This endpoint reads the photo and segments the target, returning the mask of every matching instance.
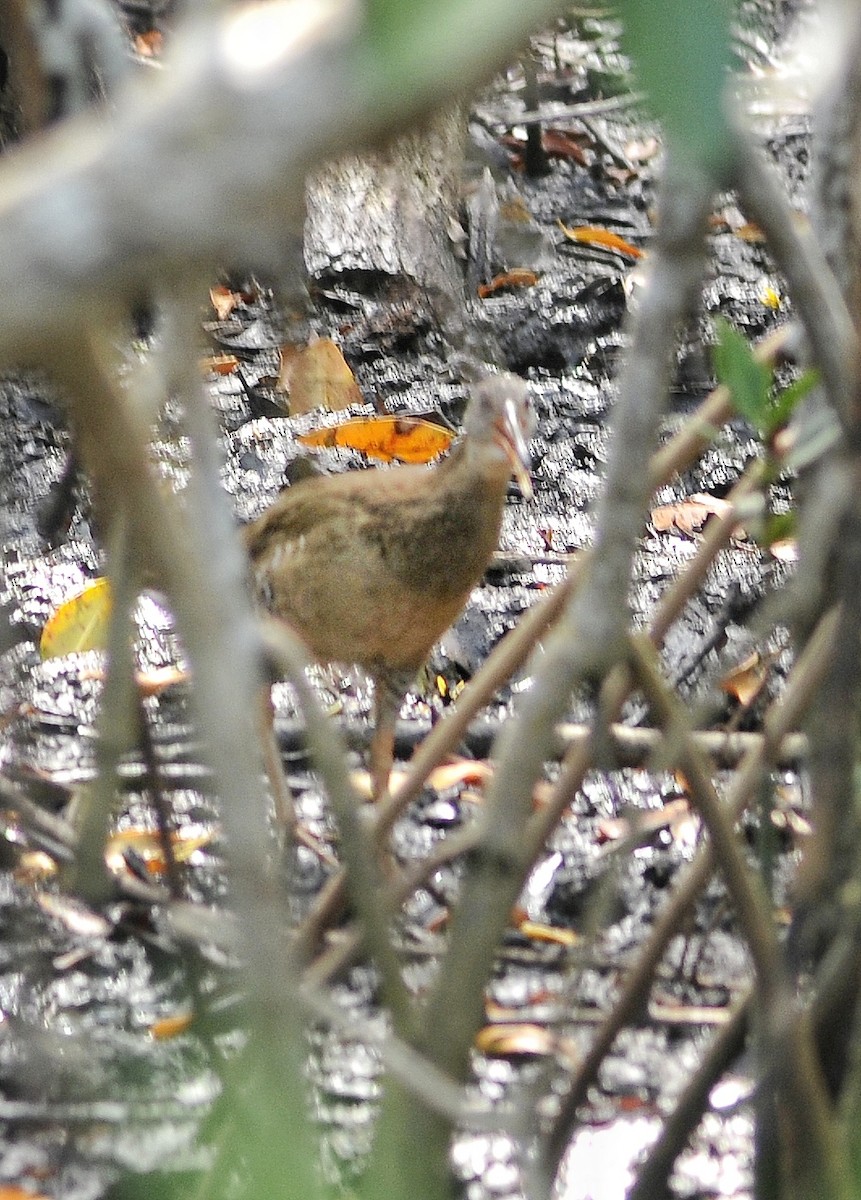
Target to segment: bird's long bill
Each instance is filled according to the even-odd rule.
[[[525,500],[532,500],[533,490],[531,479],[531,457],[520,421],[517,407],[511,399],[505,402],[503,418],[498,429],[501,443],[510,462],[513,474]]]

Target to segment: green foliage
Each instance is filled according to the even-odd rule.
[[[773,370],[756,359],[746,339],[725,319],[717,317],[716,322],[717,341],[713,349],[713,360],[718,381],[730,389],[735,408],[757,431],[766,442],[788,421],[797,405],[818,381],[818,372],[809,369],[799,379],[777,394],[773,386]]]
[[[725,0],[621,0],[619,7],[624,23],[624,40],[656,116],[662,121],[671,147],[681,158],[718,177],[729,156],[729,129],[726,121],[723,95],[731,55],[730,12]]]

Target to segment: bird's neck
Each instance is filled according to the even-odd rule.
[[[503,453],[495,446],[465,439],[443,463],[434,470],[434,487],[426,489],[424,502],[412,521],[411,539],[417,552],[411,561],[423,563],[424,587],[430,590],[458,593],[478,580],[497,545],[510,469]]]

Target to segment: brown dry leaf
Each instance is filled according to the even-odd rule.
[[[194,1015],[191,1011],[162,1018],[154,1022],[149,1029],[150,1038],[157,1041],[169,1040],[187,1031],[193,1025]]]
[[[277,381],[277,389],[288,395],[291,389],[293,372],[301,354],[303,353],[304,347],[291,343],[282,345],[279,349],[279,369]]]
[[[137,34],[134,39],[134,50],[141,58],[159,58],[163,51],[163,34],[158,30],[152,29],[143,33]]]
[[[656,506],[651,513],[651,520],[657,531],[665,531],[673,527],[691,536],[701,530],[710,516],[722,516],[732,508],[728,501],[699,492],[677,503]]]
[[[478,296],[483,299],[504,290],[530,287],[537,283],[539,276],[535,271],[527,268],[515,268],[506,272],[496,275],[489,283],[479,285],[477,289]]]
[[[595,245],[610,249],[636,259],[643,257],[643,251],[608,229],[593,226],[573,227],[566,226],[562,221],[558,220],[558,225],[568,239],[581,244]]]
[[[292,366],[289,379],[290,411],[293,416],[307,413],[319,408],[335,411],[346,409],[352,405],[364,403],[364,399],[353,374],[338,346],[331,339],[321,338],[305,347],[299,354]],[[282,372],[284,365],[284,356],[282,351]]]
[[[113,605],[110,583],[106,578],[99,578],[65,601],[56,609],[44,626],[40,640],[39,649],[43,660],[83,651],[104,649]]]
[[[589,166],[591,157],[584,148],[582,135],[559,129],[548,128],[542,131],[541,141],[543,150],[550,156],[565,159],[570,159],[585,167]]]
[[[133,850],[151,875],[165,874],[167,867],[158,834],[151,830],[140,828],[131,828],[112,835],[108,840],[105,850],[105,860],[109,870],[117,875],[128,870],[125,858],[126,851]],[[186,862],[199,849],[211,843],[216,834],[214,830],[191,827],[171,833],[171,842],[175,860],[179,863]]]
[[[768,676],[769,663],[764,662],[759,652],[755,652],[722,678],[719,685],[721,690],[738,700],[742,705],[747,706],[755,699],[762,689]]]
[[[396,460],[413,463],[427,463],[452,444],[453,434],[440,426],[420,418],[385,416],[352,420],[337,426],[325,427],[307,434],[298,435],[297,440],[310,447],[347,447],[359,450],[372,457],[388,462]]]
[[[200,362],[201,371],[205,374],[211,374],[226,375],[232,373],[239,366],[239,360],[236,356],[225,353],[226,354],[213,355],[204,357]]]
[[[243,294],[232,290],[222,285],[215,285],[210,290],[210,300],[219,320],[225,320],[244,299]]]
[[[518,194],[502,201],[499,208],[500,217],[506,221],[527,224],[534,220],[523,198]]]
[[[478,1051],[490,1057],[543,1056],[556,1054],[558,1047],[558,1038],[545,1027],[530,1023],[514,1023],[510,1024],[484,1026],[475,1037],[475,1046]]]

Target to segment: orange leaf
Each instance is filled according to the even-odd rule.
[[[768,673],[768,664],[763,661],[759,653],[755,652],[726,674],[721,680],[719,685],[722,690],[736,699],[744,706],[750,705],[764,687]]]
[[[525,937],[536,941],[571,947],[582,942],[582,937],[573,930],[560,928],[529,920],[524,920],[518,924],[518,932]]]
[[[226,375],[232,373],[239,366],[239,361],[236,356],[229,354],[221,354],[203,357],[200,364],[203,373],[208,374],[212,373],[220,375]]]
[[[298,356],[290,372],[289,386],[291,415],[299,415],[321,407],[333,411],[342,410],[354,404],[363,404],[364,399],[353,374],[336,344],[331,339],[322,338],[308,345]],[[282,372],[284,360],[282,351]]]
[[[243,299],[242,295],[222,285],[216,285],[210,289],[210,300],[219,320],[225,320],[234,310]]]
[[[150,1036],[155,1040],[168,1040],[187,1031],[193,1023],[194,1017],[190,1011],[165,1017],[153,1022],[149,1029]]]
[[[492,778],[493,770],[487,762],[465,759],[460,759],[454,762],[438,766],[430,774],[426,782],[429,787],[436,791],[442,791],[462,783],[481,784]]]
[[[395,459],[416,464],[429,462],[450,445],[453,437],[451,432],[431,422],[418,418],[385,416],[352,420],[337,426],[325,427],[307,434],[298,435],[297,440],[311,447],[347,447],[359,450],[372,457],[388,462]]]
[[[638,259],[643,256],[643,251],[606,228],[587,226],[573,228],[567,226],[559,219],[558,224],[567,238],[578,243],[600,246]]]
[[[163,52],[163,34],[154,28],[143,33],[138,34],[134,39],[134,50],[141,58],[158,58]]]
[[[523,288],[533,286],[538,280],[539,276],[532,270],[525,268],[516,268],[496,276],[487,284],[478,285],[477,292],[478,296],[483,299],[508,288]]]

